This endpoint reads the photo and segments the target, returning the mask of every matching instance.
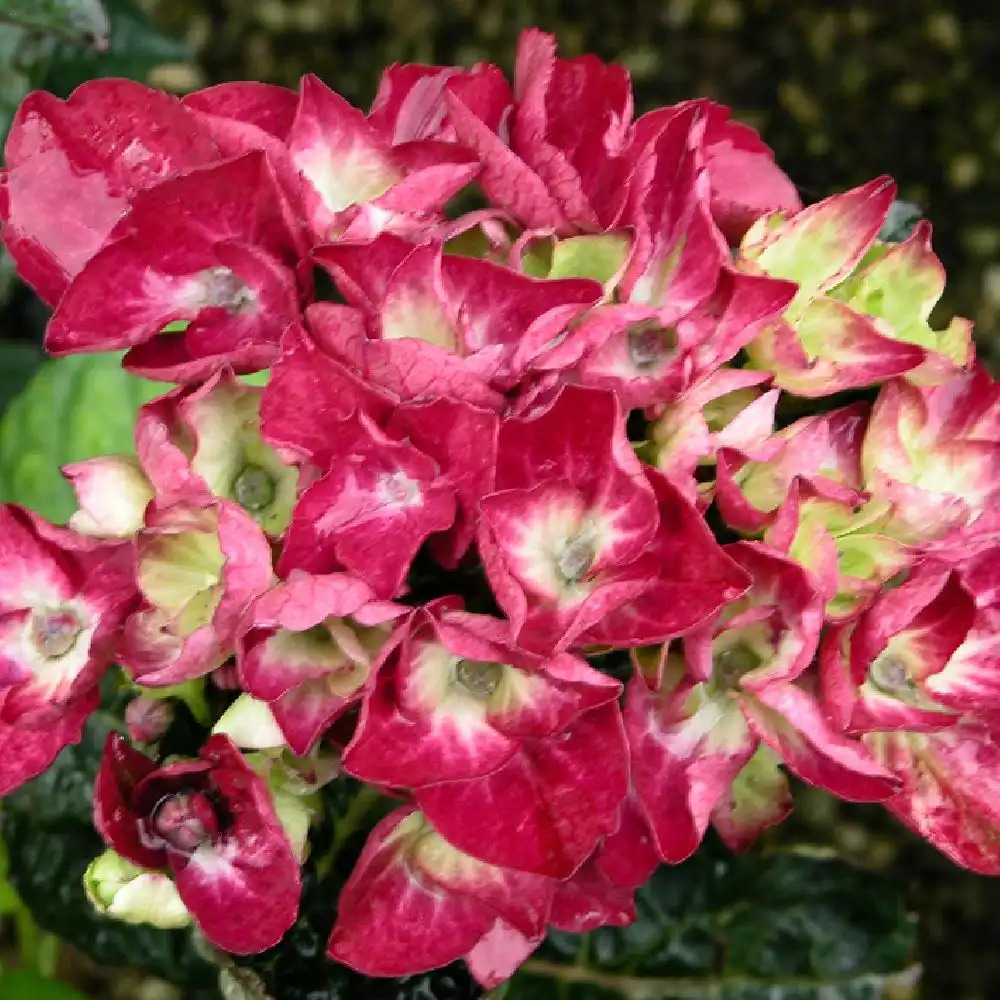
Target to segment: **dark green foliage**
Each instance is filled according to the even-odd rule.
[[[691,997],[725,1000],[875,1000],[883,995],[887,980],[906,978],[914,941],[915,924],[901,906],[899,887],[891,879],[858,870],[837,859],[788,852],[734,856],[712,840],[691,860],[674,867],[661,867],[638,897],[639,920],[627,929],[604,928],[584,938],[553,933],[536,957],[512,982],[503,1000],[536,1000],[557,995],[562,1000],[610,1000],[615,997],[667,1000]]]

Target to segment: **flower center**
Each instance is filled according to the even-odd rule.
[[[723,690],[734,690],[738,685],[740,680],[744,675],[757,668],[762,661],[758,653],[744,643],[737,643],[716,653],[713,657],[713,678],[717,686]]]
[[[76,614],[66,609],[37,611],[32,618],[31,629],[31,640],[36,649],[47,659],[57,659],[68,653],[73,647],[82,630],[82,624]]]
[[[273,502],[275,497],[275,482],[273,477],[261,466],[249,464],[237,476],[233,484],[233,494],[235,501],[247,511],[256,512],[263,510]]]
[[[231,314],[237,313],[253,302],[253,292],[233,271],[226,267],[216,267],[203,272],[201,276],[201,299],[203,307],[224,308]]]
[[[472,696],[481,700],[487,700],[497,689],[502,679],[503,669],[502,665],[494,662],[475,661],[462,659],[457,664],[455,670],[456,679]]]
[[[671,354],[677,348],[677,337],[674,329],[664,327],[654,320],[647,320],[630,326],[627,332],[628,353],[634,366],[641,371],[652,369]]]
[[[899,656],[886,650],[876,658],[869,667],[868,679],[875,688],[883,693],[897,696],[913,691],[914,684],[904,660]]]
[[[559,553],[556,559],[556,566],[559,573],[566,582],[579,582],[591,567],[596,557],[596,551],[593,541],[586,537],[578,537],[569,542]]]
[[[152,819],[152,824],[157,834],[169,845],[182,852],[192,853],[202,844],[212,839],[218,828],[215,812],[206,796],[199,793],[178,793],[164,798],[155,808]]]

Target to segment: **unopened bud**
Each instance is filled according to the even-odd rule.
[[[169,729],[174,717],[174,706],[168,701],[150,698],[140,695],[128,703],[125,710],[125,722],[129,738],[138,743],[154,743],[161,739]]]
[[[161,929],[175,929],[189,925],[191,918],[171,879],[163,873],[147,871],[136,866],[109,849],[93,861],[86,870],[83,881],[87,897],[98,912],[130,924],[149,924]]]
[[[206,796],[200,793],[179,793],[165,798],[158,806],[152,818],[155,833],[175,849],[187,853],[192,853],[202,844],[213,839],[218,831],[218,822],[213,808]]]

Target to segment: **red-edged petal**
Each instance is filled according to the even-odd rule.
[[[459,694],[451,700],[453,708],[445,701],[435,712],[430,704],[424,713],[402,713],[394,701],[395,685],[389,671],[383,671],[370,695],[366,698],[355,736],[344,755],[344,769],[364,781],[417,788],[438,782],[477,778],[496,772],[518,752],[520,742],[504,735],[488,724],[483,706]],[[435,660],[429,672],[436,676],[450,669],[450,657],[443,647],[425,650],[424,660]],[[421,684],[419,674],[411,683]],[[442,678],[438,683],[442,686],[448,682]],[[437,693],[432,690],[428,694],[430,699]]]
[[[497,439],[500,422],[494,413],[462,401],[443,398],[428,403],[403,406],[395,412],[387,428],[389,436],[406,438],[418,449],[435,460],[441,470],[441,476],[454,490],[458,506],[456,521],[446,535],[432,540],[435,553],[445,566],[454,568],[467,550],[475,535],[479,501],[494,489]]]
[[[475,153],[484,166],[478,181],[492,204],[499,205],[527,228],[542,229],[564,233],[573,232],[574,228],[558,199],[550,192],[544,180],[509,148],[477,106],[482,103],[489,118],[494,107],[510,105],[511,99],[500,71],[495,69],[494,74],[475,81],[461,79],[450,81],[445,94],[450,119],[460,142]]]
[[[659,504],[659,523],[654,536],[629,572],[646,583],[637,598],[620,604],[587,634],[587,638],[616,645],[650,644],[677,636],[712,617],[726,604],[740,597],[750,586],[750,577],[717,543],[699,511],[668,478],[656,470],[647,469],[646,474]]]
[[[211,782],[224,805],[229,821],[220,838],[202,845],[187,857],[171,851],[168,856],[179,895],[209,940],[218,947],[233,954],[259,953],[276,944],[296,919],[301,885],[299,865],[264,781],[250,766],[227,737],[215,734],[201,750],[199,755],[212,765]]]
[[[452,782],[420,789],[416,796],[418,804],[441,834],[462,849],[492,864],[559,878],[570,876],[593,850],[601,836],[612,831],[617,822],[617,808],[627,789],[627,754],[618,706],[609,705],[584,714],[567,732],[554,739],[535,741],[527,745],[506,766],[490,775],[470,782]]]
[[[660,863],[661,859],[647,818],[632,787],[621,805],[619,825],[615,832],[607,836],[594,856],[594,865],[612,884],[630,889],[635,889],[645,884]]]
[[[748,722],[757,736],[775,751],[794,773],[804,780],[849,801],[885,801],[897,791],[899,782],[891,772],[875,761],[860,742],[843,736],[833,728],[816,699],[803,689],[791,684],[775,684],[755,692],[754,696],[743,699],[742,706]]]
[[[471,973],[478,983],[488,990],[494,989],[510,978],[518,968],[540,944],[541,936],[527,937],[501,919],[497,919],[492,927],[464,957]]]
[[[714,810],[727,792],[736,775],[753,754],[757,742],[745,722],[738,703],[726,693],[713,698],[705,686],[682,682],[676,687],[652,693],[637,676],[630,682],[625,717],[631,755],[632,779],[638,800],[649,822],[661,859],[671,863],[681,862],[698,848]]]
[[[261,401],[261,424],[263,437],[274,445],[310,459],[321,467],[328,464],[334,452],[334,444],[346,421],[357,411],[367,413],[378,422],[389,415],[390,401],[388,397],[361,379],[341,362],[322,351],[300,324],[290,325],[283,338],[281,356],[274,365]]]
[[[671,309],[676,316],[684,315],[711,295],[717,284],[721,268],[730,258],[729,251],[710,214],[710,182],[704,167],[702,146],[704,127],[694,107],[670,114],[662,129],[638,155],[636,173],[640,180],[633,179],[630,210],[637,225],[635,249],[620,288],[628,300]]]
[[[94,825],[106,842],[121,855],[141,867],[156,869],[164,866],[165,858],[163,850],[149,846],[143,840],[139,823],[142,815],[135,809],[134,794],[140,782],[158,769],[156,763],[146,756],[133,749],[125,738],[118,734],[109,734],[94,787]]]
[[[215,116],[252,125],[282,141],[286,139],[291,128],[299,99],[293,90],[265,83],[241,81],[217,84],[187,95],[182,99],[185,106]]]
[[[884,804],[899,819],[957,864],[984,875],[1000,875],[998,788],[1000,769],[1000,750],[995,735],[979,721],[968,719],[942,732],[930,734],[884,733],[873,734],[865,739],[877,758],[899,775],[903,788]]]
[[[287,533],[279,567],[283,572],[295,568],[321,573],[344,567],[366,580],[380,598],[392,598],[406,578],[413,557],[428,535],[451,528],[456,510],[454,489],[440,478],[437,464],[410,444],[389,439],[368,418],[355,416],[343,423],[337,440],[331,443],[331,470],[301,495]]]
[[[84,82],[65,102],[39,90],[24,99],[13,121],[6,145],[5,200],[3,238],[23,277],[49,304],[55,304],[70,281],[101,247],[137,192],[159,183],[179,171],[216,160],[220,152],[208,133],[176,98],[126,79],[103,79]]]
[[[319,239],[327,238],[340,213],[354,205],[368,201],[382,194],[403,177],[403,173],[394,159],[389,145],[366,120],[363,114],[334,92],[311,73],[302,78],[299,106],[288,136],[288,145],[293,163],[314,190],[307,206],[312,230]]]
[[[802,204],[794,184],[775,162],[773,152],[761,140],[755,131],[747,126],[729,119],[729,108],[702,100],[699,105],[707,112],[707,123],[704,137],[706,161],[711,187],[711,206],[713,217],[730,242],[738,242],[753,222],[764,214],[778,211],[790,215],[802,209]]]
[[[742,852],[750,848],[763,831],[784,821],[792,811],[794,805],[787,778],[776,755],[766,745],[761,745],[733,780],[728,791],[712,811],[711,822],[727,846],[734,851]]]
[[[798,212],[782,225],[775,227],[763,220],[750,230],[743,242],[742,252],[763,267],[770,275],[799,282],[800,288],[794,305],[800,306],[816,295],[833,287],[850,274],[874,241],[884,222],[895,193],[895,186],[888,177],[879,177],[852,190],[829,197]]]
[[[466,954],[490,931],[499,915],[494,905],[504,913],[529,914],[533,908],[543,921],[548,909],[546,881],[481,863],[448,844],[412,809],[404,808],[383,819],[374,829],[339,899],[337,920],[327,948],[330,956],[367,975],[401,976],[442,966]]]
[[[578,934],[587,933],[603,926],[626,927],[636,920],[636,908],[632,890],[617,886],[610,882],[593,863],[587,863],[569,879],[557,884],[550,919],[551,926],[563,932]]]

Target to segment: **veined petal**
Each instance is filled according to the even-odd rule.
[[[895,816],[957,864],[985,875],[1000,875],[1000,857],[998,832],[997,787],[1000,751],[994,734],[979,722],[969,719],[939,733],[918,734],[900,733],[873,733],[865,738],[874,756],[900,776],[901,790],[884,804]]]
[[[627,789],[627,759],[620,712],[613,704],[584,713],[561,738],[533,741],[500,770],[469,782],[450,782],[417,790],[417,803],[441,834],[456,846],[492,864],[556,878],[569,877],[591,853],[601,836],[612,831],[617,823],[617,808]],[[516,810],[510,807],[511,802],[522,803]]]

